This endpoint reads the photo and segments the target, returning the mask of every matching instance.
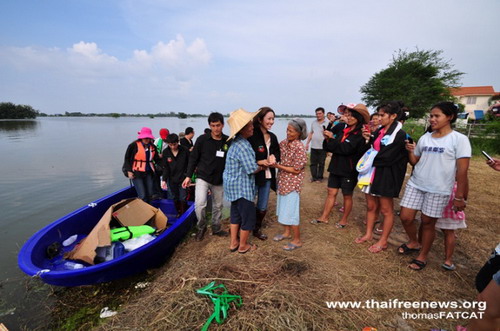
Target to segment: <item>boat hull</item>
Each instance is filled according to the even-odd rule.
[[[58,270],[53,267],[53,261],[48,258],[46,252],[48,246],[55,242],[61,242],[75,234],[79,234],[79,239],[90,232],[110,206],[124,199],[137,197],[134,187],[128,187],[102,198],[63,217],[35,233],[23,246],[18,256],[18,264],[21,270],[31,276],[38,276],[46,283],[59,286],[74,286],[87,285],[106,282],[125,277],[144,271],[149,268],[158,267],[173,253],[175,249],[196,222],[196,217],[194,211],[194,204],[190,205],[188,210],[180,217],[176,218],[176,211],[172,201],[165,199],[154,201],[151,205],[162,210],[168,218],[169,227],[155,239],[147,244],[110,261],[79,269],[69,270]],[[69,246],[66,250],[70,250],[73,246]]]

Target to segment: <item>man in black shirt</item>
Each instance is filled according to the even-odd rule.
[[[221,113],[214,112],[209,115],[208,122],[211,130],[210,134],[204,134],[197,139],[190,155],[185,179],[182,185],[185,189],[189,184],[192,176],[196,170],[197,178],[195,188],[195,210],[198,221],[197,225],[198,229],[196,236],[197,241],[201,241],[206,231],[207,224],[205,212],[206,210],[208,193],[210,190],[212,201],[212,235],[227,236],[228,232],[222,230],[221,223],[223,196],[223,192],[222,177],[225,166],[226,153],[228,149],[227,136],[222,133],[224,125],[224,119]]]
[[[191,152],[194,146],[192,140],[195,134],[194,129],[191,127],[187,127],[185,130],[185,134],[184,138],[180,139],[180,145],[185,147],[187,148],[189,152]]]

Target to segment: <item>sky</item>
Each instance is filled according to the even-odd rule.
[[[253,112],[263,106],[270,106],[279,114],[314,114],[314,109],[321,106],[332,112],[340,104],[362,102],[360,88],[376,73],[386,68],[398,50],[443,50],[442,57],[452,63],[455,69],[464,72],[462,86],[492,85],[496,91],[500,91],[500,45],[498,41],[500,4],[499,0],[423,0],[417,1],[395,0],[322,1],[270,0],[241,1],[229,0],[197,1],[181,0],[86,0],[0,1],[0,102],[30,105],[41,112],[52,114],[68,112],[99,113],[143,113],[178,112],[207,114],[215,110],[226,114],[239,107]]]

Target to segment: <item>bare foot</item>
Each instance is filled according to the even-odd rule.
[[[382,251],[387,249],[387,244],[386,246],[382,246],[377,244],[375,244],[371,246],[367,249],[372,253],[378,253],[382,252]]]
[[[372,237],[363,236],[361,237],[357,237],[354,241],[355,243],[360,244],[365,242],[368,241],[372,240]]]

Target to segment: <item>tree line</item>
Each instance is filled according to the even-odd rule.
[[[26,105],[16,105],[10,102],[2,102],[0,105],[0,119],[33,119],[40,115],[39,110],[35,110],[32,106]]]

